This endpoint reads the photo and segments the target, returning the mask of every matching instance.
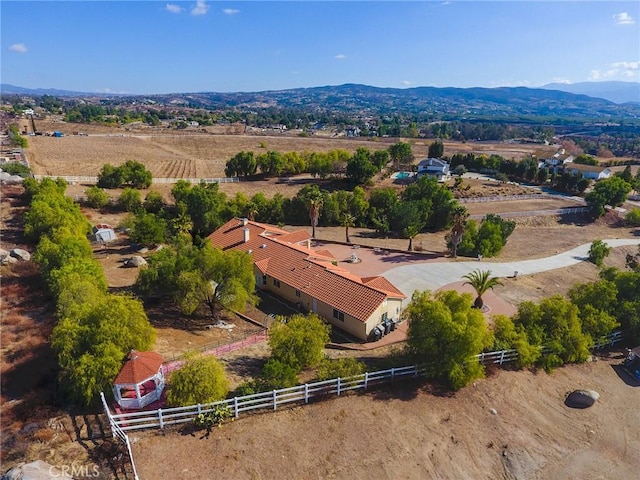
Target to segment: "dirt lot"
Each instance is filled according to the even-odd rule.
[[[583,365],[562,368],[551,375],[539,372],[501,370],[454,395],[449,395],[430,386],[399,384],[384,390],[332,399],[312,405],[244,417],[213,431],[209,438],[186,430],[160,434],[154,432],[134,434],[133,452],[140,478],[194,478],[273,479],[279,478],[334,479],[589,479],[634,478],[640,468],[640,419],[634,406],[640,397],[640,387],[633,387],[619,376],[615,366],[620,360],[614,356]],[[584,388],[599,391],[601,398],[591,409],[578,410],[565,407],[564,402],[567,392]]]

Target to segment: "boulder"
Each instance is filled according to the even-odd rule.
[[[139,256],[134,256],[132,257],[126,261],[124,265],[128,267],[140,267],[148,264],[147,263],[146,261],[143,257]]]
[[[27,261],[31,260],[30,259],[30,253],[25,250],[17,248],[15,248],[10,251],[10,256],[11,256],[20,260]]]
[[[71,479],[72,477],[67,473],[48,463],[41,460],[39,460],[32,462],[19,464],[8,471],[2,476],[2,480],[41,480],[64,479]]]
[[[0,260],[4,259],[5,257],[9,256],[9,251],[2,249],[0,249]]]
[[[573,408],[587,408],[592,406],[599,398],[599,393],[595,391],[591,390],[575,390],[568,395],[565,401],[566,405]]]
[[[0,264],[4,265],[8,265],[15,264],[18,262],[18,259],[12,256],[8,255],[9,256],[4,257],[0,260]]]
[[[12,175],[6,172],[0,172],[0,183],[7,184],[17,184],[22,183],[24,179],[21,177],[17,175]]]

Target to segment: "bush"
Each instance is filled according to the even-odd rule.
[[[326,358],[320,363],[317,374],[317,380],[320,381],[336,378],[347,378],[362,374],[366,371],[366,365],[354,358],[348,358],[332,359]]]
[[[171,374],[167,396],[167,402],[173,406],[183,406],[209,403],[224,399],[229,390],[229,384],[222,366],[215,356],[199,356],[189,355],[181,368]]]
[[[92,186],[85,191],[87,198],[87,205],[92,208],[96,209],[100,209],[105,207],[109,202],[109,196],[103,189],[96,186]]]
[[[292,387],[298,384],[297,372],[294,367],[276,359],[272,358],[265,365],[262,377],[262,383],[261,387],[262,391]]]
[[[625,216],[625,220],[630,224],[633,226],[640,226],[640,208],[632,208]]]
[[[590,249],[588,253],[588,260],[599,267],[603,267],[604,259],[611,253],[611,248],[605,243],[601,240],[595,240],[591,245]]]
[[[290,317],[287,323],[276,323],[270,331],[269,342],[272,353],[272,359],[292,367],[296,373],[305,368],[317,366],[322,359],[325,344],[329,342],[329,335],[330,327],[319,317],[314,313],[307,316],[297,315]]]
[[[2,165],[2,171],[3,171],[11,175],[17,175],[24,178],[29,177],[31,174],[29,167],[21,163],[17,162],[12,162],[10,163],[6,163]]]
[[[118,200],[118,207],[127,212],[135,212],[141,208],[142,204],[140,192],[131,188],[125,188],[122,192]]]

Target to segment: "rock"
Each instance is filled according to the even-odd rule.
[[[48,463],[41,460],[38,460],[33,462],[20,464],[14,467],[8,471],[2,476],[2,480],[41,480],[64,479],[71,479],[72,477],[67,473]]]
[[[493,408],[490,408],[489,410],[491,414],[496,415],[497,415],[497,410]]]
[[[566,405],[573,408],[587,408],[592,406],[599,398],[599,393],[595,391],[591,390],[575,390],[568,395],[565,401]]]
[[[124,265],[128,267],[140,267],[148,264],[147,263],[146,261],[143,257],[139,256],[133,256],[133,257],[127,260]]]
[[[149,253],[149,249],[147,247],[144,247],[140,248],[137,252],[141,254],[145,254]]]
[[[17,248],[15,248],[10,251],[10,256],[11,256],[20,260],[27,261],[31,260],[30,259],[30,253],[25,250]]]
[[[0,260],[4,259],[5,257],[9,256],[9,252],[7,250],[1,249],[0,250]]]
[[[14,257],[9,255],[1,259],[0,262],[2,265],[6,265],[15,264],[18,262],[18,259]]]

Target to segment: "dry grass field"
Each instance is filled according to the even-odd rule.
[[[353,152],[359,147],[366,147],[373,151],[386,148],[398,139],[349,139],[342,137],[327,138],[301,137],[294,134],[263,135],[229,134],[230,126],[222,128],[207,127],[207,132],[142,128],[109,127],[40,120],[37,124],[39,130],[46,131],[60,130],[65,137],[29,137],[28,159],[35,174],[52,175],[97,175],[104,164],[119,165],[130,159],[143,163],[152,173],[154,177],[207,178],[223,177],[226,162],[240,151],[253,151],[258,154],[271,150],[283,153],[292,151],[305,152],[343,149]],[[445,152],[449,154],[474,152],[480,154],[499,154],[506,158],[520,159],[531,154],[544,155],[542,148],[548,153],[553,153],[553,147],[499,143],[445,142]],[[426,158],[431,141],[422,139],[407,139],[412,145],[416,159]],[[75,132],[87,133],[87,136],[72,135]]]

